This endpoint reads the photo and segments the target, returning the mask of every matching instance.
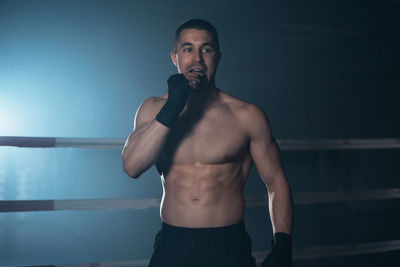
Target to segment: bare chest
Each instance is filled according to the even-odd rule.
[[[217,109],[203,114],[189,114],[181,116],[176,123],[167,140],[161,159],[170,165],[177,164],[193,164],[197,163],[204,164],[219,164],[241,160],[248,152],[248,138],[244,132],[237,123],[232,113]]]

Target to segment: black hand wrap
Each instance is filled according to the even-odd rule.
[[[262,267],[292,267],[292,245],[291,236],[285,233],[278,232],[274,236],[274,240],[271,240],[272,250],[262,264]]]
[[[173,123],[175,122],[186,103],[187,97],[190,90],[189,81],[181,74],[176,74],[171,76],[170,76],[167,82],[168,84],[168,98],[166,102],[157,115],[156,120],[167,127],[172,127]]]

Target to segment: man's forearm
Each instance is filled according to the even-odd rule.
[[[293,218],[293,204],[291,195],[289,185],[286,180],[280,182],[280,184],[273,187],[273,191],[268,189],[269,205],[269,209],[272,227],[273,227],[273,233],[282,232],[286,233],[291,234],[292,230]]]
[[[148,169],[156,162],[160,155],[164,146],[171,128],[166,127],[154,119],[153,121],[141,129],[132,132],[125,144],[122,154],[123,166],[126,173],[130,176],[135,178],[139,177],[142,173]]]

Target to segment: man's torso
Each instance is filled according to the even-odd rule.
[[[157,169],[161,172],[164,192],[161,207],[161,217],[163,221],[171,225],[196,228],[203,227],[219,227],[234,224],[243,219],[245,206],[243,196],[243,191],[252,163],[249,148],[249,138],[241,121],[246,118],[246,109],[248,104],[219,91],[217,100],[207,107],[198,109],[185,109],[174,125],[168,138],[163,151],[157,163]]]

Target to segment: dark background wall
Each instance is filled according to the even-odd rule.
[[[400,56],[399,47],[400,1],[177,1],[1,1],[0,5],[0,135],[126,138],[133,127],[134,114],[141,102],[148,96],[164,94],[167,77],[176,71],[169,56],[173,43],[173,34],[177,25],[188,18],[198,17],[208,20],[218,28],[223,56],[217,75],[217,86],[228,93],[261,106],[269,116],[276,139],[353,138],[395,138],[400,136],[399,114]],[[154,235],[160,224],[158,209],[141,211],[111,211],[8,213],[0,213],[0,265],[72,263],[144,259],[150,257]],[[151,169],[140,180],[131,180],[121,170],[120,151],[76,149],[33,149],[0,148],[0,200],[40,199],[145,198],[161,196],[161,186],[155,170]],[[285,166],[294,192],[345,191],[399,187],[399,154],[397,150],[283,152]],[[296,207],[295,246],[328,245],[400,239],[398,200],[301,206]],[[266,208],[252,208],[247,211],[246,220],[256,250],[266,250],[271,233]],[[297,262],[297,266],[355,265],[361,261],[363,266],[384,266],[384,259],[400,259],[397,253]],[[265,188],[253,169],[245,194],[265,194]]]

